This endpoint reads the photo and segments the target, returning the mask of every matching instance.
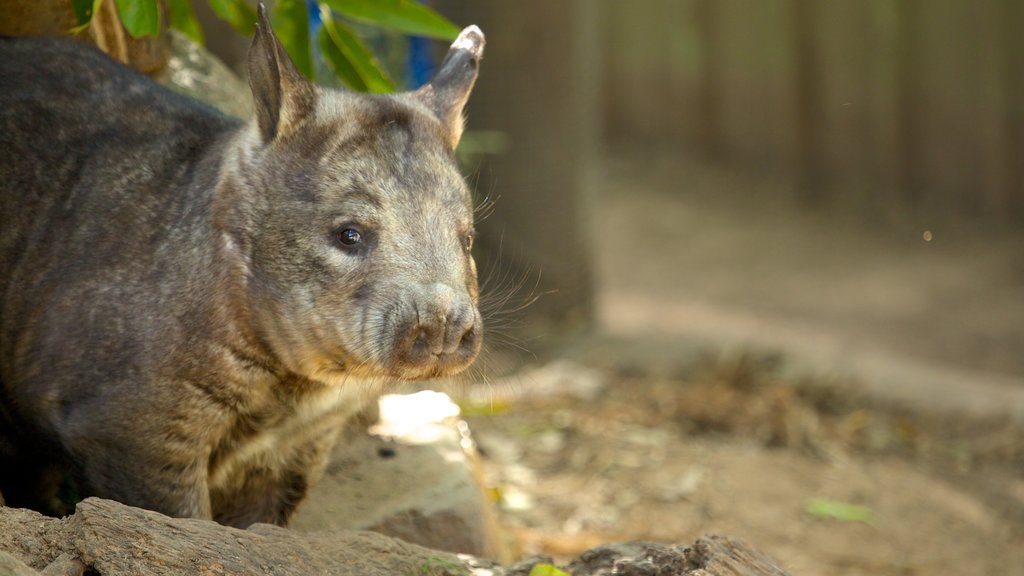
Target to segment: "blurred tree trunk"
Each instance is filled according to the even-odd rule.
[[[479,268],[483,280],[524,279],[528,290],[537,281],[536,293],[543,294],[537,302],[513,315],[513,321],[524,320],[531,336],[556,335],[587,327],[592,319],[592,284],[590,258],[584,232],[586,210],[598,141],[597,118],[598,76],[597,5],[589,2],[551,2],[546,0],[488,3],[465,0],[442,0],[435,3],[439,11],[461,25],[478,24],[488,38],[483,67],[468,108],[468,130],[491,130],[505,133],[509,147],[501,153],[485,155],[477,165],[470,165],[470,179],[479,196],[498,200],[493,213],[478,224],[481,249]],[[625,240],[616,232],[626,233],[638,223],[623,223],[621,231],[609,231],[609,241]],[[503,287],[491,285],[491,289],[501,293]]]

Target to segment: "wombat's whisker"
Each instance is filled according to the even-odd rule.
[[[494,211],[500,196],[493,196],[492,194],[494,183],[492,183],[483,199],[474,207],[474,212],[475,218],[478,223],[487,219]],[[474,182],[474,189],[479,189],[479,182]]]
[[[519,326],[514,313],[534,303],[542,295],[536,291],[540,281],[540,275],[535,273],[529,268],[520,272],[514,272],[511,266],[503,265],[499,257],[493,261],[482,283],[482,291],[479,306],[485,320],[484,324],[487,335],[480,359],[472,369],[473,377],[490,387],[492,379],[485,375],[491,371],[492,355],[502,350],[515,350],[517,354],[533,355],[525,343],[533,338],[526,339],[518,335],[513,335],[511,331]]]
[[[544,295],[552,292],[538,292],[541,279],[540,273],[533,274],[531,269],[527,269],[518,276],[512,276],[510,271],[505,272],[496,286],[492,289],[487,289],[487,279],[483,282],[486,290],[481,298],[480,308],[486,320],[490,320],[520,311],[531,305]],[[527,290],[527,284],[533,277],[533,284]]]
[[[485,340],[481,354],[476,363],[457,377],[444,381],[444,387],[459,396],[466,396],[468,387],[482,385],[493,387],[494,353],[503,350],[515,350],[517,356],[521,354],[533,355],[525,343],[534,339],[510,335],[507,331],[519,326],[514,314],[532,304],[544,294],[537,290],[541,276],[530,268],[518,272],[500,258],[503,242],[499,240],[498,257],[492,260],[481,282],[480,311],[484,318]]]

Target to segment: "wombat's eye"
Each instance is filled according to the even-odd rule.
[[[468,252],[472,249],[473,244],[475,235],[472,231],[465,234],[463,240],[464,249]]]
[[[346,246],[354,246],[362,243],[363,239],[362,234],[357,229],[351,228],[345,228],[338,233],[338,238],[341,243]]]

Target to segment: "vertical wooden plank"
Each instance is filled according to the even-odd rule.
[[[923,18],[927,10],[922,9],[921,0],[901,0],[898,4],[895,56],[896,105],[895,120],[898,129],[896,146],[897,182],[902,199],[909,204],[919,203],[924,193],[924,184],[922,142],[922,108],[924,101],[920,67],[924,61],[922,43],[924,23]]]
[[[638,57],[648,63],[647,71],[650,76],[646,85],[651,91],[646,98],[642,95],[638,95],[637,104],[647,112],[645,131],[653,136],[653,141],[662,144],[668,144],[679,139],[680,115],[678,94],[673,88],[673,36],[678,30],[678,14],[675,8],[680,0],[646,0],[649,9],[639,11],[642,15],[640,31],[637,35],[638,45],[643,46],[645,38],[648,44],[646,50],[638,50]]]
[[[904,136],[906,127],[901,113],[906,105],[905,97],[906,79],[900,74],[905,64],[901,53],[905,48],[901,37],[903,9],[900,4],[891,0],[865,0],[866,36],[865,40],[866,106],[865,136],[866,140],[865,163],[865,178],[874,193],[872,205],[884,219],[891,219],[906,206],[906,199],[902,191],[908,171],[905,163],[907,152]]]
[[[981,177],[978,182],[981,193],[981,212],[984,218],[994,223],[1006,222],[1008,178],[1010,169],[1008,151],[1005,147],[1004,134],[1004,112],[1007,106],[1006,97],[1007,93],[1003,71],[1005,67],[1004,58],[1011,56],[1004,50],[1007,39],[1002,36],[1005,29],[1001,21],[1000,0],[980,0],[975,3],[979,14],[981,34],[979,56],[983,82],[979,87],[979,127],[981,142]]]
[[[579,179],[576,208],[581,214],[576,218],[585,244],[586,226],[590,219],[589,208],[593,204],[595,192],[603,177],[601,168],[605,150],[605,141],[602,121],[605,95],[602,90],[605,74],[604,65],[607,48],[601,40],[605,22],[606,6],[589,0],[573,0],[574,26],[571,49],[576,61],[571,70],[574,75],[573,82],[576,86],[579,124],[577,128],[577,145],[580,149],[577,153]]]
[[[695,123],[697,147],[709,158],[718,159],[722,154],[721,102],[723,89],[722,72],[723,68],[718,4],[716,0],[697,0],[694,6],[694,15],[695,27],[699,35],[699,59],[697,66],[695,105],[697,118]]]
[[[997,6],[998,25],[995,33],[998,39],[999,84],[1001,88],[1000,117],[1000,146],[1003,172],[1000,191],[992,207],[1005,215],[1006,220],[1018,224],[1024,224],[1024,35],[1021,30],[1024,19],[1024,4],[1018,0],[999,0]]]
[[[672,143],[684,145],[691,150],[702,146],[703,128],[701,124],[703,83],[705,76],[707,38],[700,19],[701,4],[707,3],[707,0],[668,0],[662,20],[667,32],[667,44],[666,49],[669,98],[667,104]]]
[[[869,155],[874,108],[872,97],[874,79],[868,65],[873,61],[871,38],[874,32],[870,20],[871,4],[862,0],[832,0],[820,12],[817,20],[816,39],[820,57],[820,103],[821,156],[826,179],[833,185],[832,198],[846,208],[854,208],[865,214],[876,209],[879,201],[875,186],[871,185],[872,160]]]
[[[671,22],[668,17],[673,0],[639,0],[635,2],[610,2],[606,6],[609,11],[608,26],[608,55],[611,69],[606,86],[612,111],[611,134],[617,138],[639,138],[643,140],[665,141],[672,138],[674,103],[671,98],[670,53]]]
[[[795,127],[795,159],[798,176],[798,191],[803,201],[812,204],[820,204],[825,198],[826,177],[823,157],[824,153],[822,94],[822,55],[819,48],[818,33],[821,24],[816,0],[792,0],[791,13],[793,20],[793,44],[795,67],[793,76],[796,120]],[[826,13],[831,8],[825,8]]]
[[[770,103],[768,150],[768,157],[777,167],[777,173],[789,176],[796,175],[800,159],[798,145],[799,137],[794,127],[798,125],[797,116],[799,100],[798,86],[793,80],[797,77],[796,36],[795,24],[797,20],[794,14],[795,6],[793,1],[785,2],[764,2],[767,13],[763,21],[755,24],[763,26],[764,37],[763,70],[762,74],[767,90],[767,96]],[[817,78],[812,84],[812,93],[807,102],[812,106],[817,106]],[[819,157],[815,151],[814,162]]]
[[[778,2],[751,2],[744,0],[719,0],[716,4],[715,34],[720,38],[721,85],[719,134],[724,155],[741,163],[791,174],[796,163],[794,123],[797,119],[792,78],[794,66],[790,4]]]
[[[626,138],[633,123],[630,115],[632,111],[629,104],[628,87],[630,82],[628,60],[623,52],[618,47],[631,41],[626,28],[621,25],[621,14],[625,8],[622,3],[601,1],[604,14],[602,28],[604,42],[603,53],[606,63],[606,71],[602,85],[604,95],[605,136],[611,140],[616,140]]]
[[[985,69],[980,50],[982,33],[979,24],[979,12],[976,3],[965,3],[958,0],[929,0],[928,9],[921,14],[926,24],[922,32],[921,77],[925,97],[921,107],[924,119],[921,125],[922,159],[927,193],[922,208],[928,212],[944,213],[959,218],[976,218],[980,213],[985,192],[981,190],[982,176],[982,150],[980,98],[987,80],[983,73]]]
[[[766,100],[763,87],[752,72],[757,66],[755,56],[763,49],[758,40],[756,29],[751,29],[748,15],[744,9],[748,3],[735,0],[717,0],[717,11],[716,28],[710,32],[720,38],[721,53],[721,80],[722,88],[719,106],[721,114],[720,135],[721,150],[726,159],[743,163],[756,162],[764,163],[765,159],[760,152],[764,147],[767,128]]]

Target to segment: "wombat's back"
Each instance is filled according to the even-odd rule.
[[[26,39],[0,38],[0,294],[6,293],[14,265],[28,258],[52,267],[55,259],[78,260],[72,234],[116,238],[120,249],[146,241],[148,227],[159,227],[185,207],[184,200],[202,203],[202,199],[186,197],[207,192],[195,183],[216,178],[216,153],[210,153],[226,139],[219,136],[241,124],[204,105],[166,89],[108,58],[91,46],[68,40],[38,38]],[[97,225],[119,233],[104,235]],[[96,242],[89,242],[89,250],[96,251]],[[209,164],[206,176],[200,167]]]
[[[40,38],[0,38],[0,144],[4,150],[38,154],[47,160],[57,160],[71,156],[103,154],[104,148],[115,142],[131,139],[148,151],[162,150],[179,159],[177,153],[213,139],[218,133],[241,124],[190,98],[175,93],[114,61],[91,46],[64,39]]]
[[[136,132],[169,137],[188,134],[209,135],[239,123],[192,99],[175,93],[113,60],[92,46],[67,39],[47,38],[18,38],[0,37],[0,117],[5,123],[14,122],[14,126],[47,126],[40,122],[60,120],[74,121],[76,125],[50,126],[63,134],[81,129],[85,124],[92,126],[106,126],[110,129],[124,127]],[[170,134],[162,131],[176,122],[193,124]],[[4,134],[4,141],[8,140],[12,134]]]

